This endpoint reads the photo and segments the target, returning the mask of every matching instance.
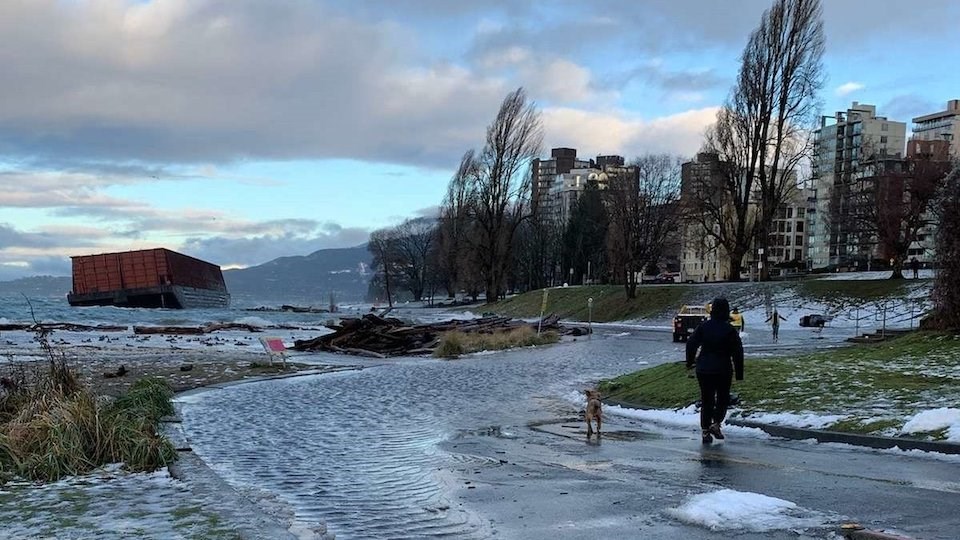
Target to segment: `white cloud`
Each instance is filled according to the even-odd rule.
[[[685,156],[692,156],[700,149],[704,129],[714,122],[718,107],[707,107],[649,120],[630,116],[622,111],[614,110],[598,113],[568,108],[548,108],[544,110],[545,141],[548,146],[569,146],[577,148],[582,156],[602,153],[614,153],[622,155],[629,159],[646,152],[667,152]]]
[[[864,84],[857,82],[852,82],[852,81],[843,84],[836,88],[835,92],[837,96],[844,97],[856,92],[865,88]]]

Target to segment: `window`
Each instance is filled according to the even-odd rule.
[[[796,224],[796,229],[795,227],[796,232],[800,233],[804,232],[804,226],[805,226],[803,221],[797,221]]]
[[[804,218],[805,216],[805,208],[798,208],[797,211],[797,218]]]
[[[796,260],[798,261],[802,259],[802,250],[796,249],[798,250],[794,250],[794,260]]]
[[[882,123],[881,126],[881,131],[888,131],[888,124],[886,123]]]
[[[792,222],[786,222],[785,225],[785,232],[789,233],[793,232],[792,227]]]
[[[793,209],[792,207],[788,207],[786,210],[786,218],[788,218],[788,219],[793,217]]]
[[[796,235],[795,237],[795,241],[794,246],[799,246],[803,245],[803,236],[801,235]]]
[[[880,142],[883,143],[887,143],[888,141],[888,137],[886,136],[881,136],[880,138]]]

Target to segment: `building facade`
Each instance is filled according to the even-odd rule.
[[[843,213],[846,205],[844,195],[852,184],[862,178],[864,165],[872,161],[903,158],[906,141],[906,124],[876,115],[876,106],[855,102],[845,111],[839,111],[832,117],[822,117],[820,127],[815,131],[811,183],[815,202],[810,210],[815,214],[812,220],[808,219],[809,230],[808,237],[810,268],[846,267],[853,264],[857,254],[863,251],[857,232],[844,228],[844,219],[837,219],[831,214]]]
[[[532,195],[534,202],[538,203],[541,199],[552,187],[557,175],[569,173],[573,169],[593,168],[593,164],[588,160],[577,159],[577,149],[561,147],[551,149],[551,157],[547,159],[534,159],[531,164],[532,178]]]
[[[960,131],[960,99],[954,99],[947,102],[946,110],[912,118],[913,125],[911,141],[945,141],[948,146],[948,152],[951,157],[960,157],[960,140],[956,139]]]

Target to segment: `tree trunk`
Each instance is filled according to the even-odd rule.
[[[895,258],[893,264],[892,273],[889,279],[900,280],[904,279],[903,272],[902,274],[903,266],[903,261],[899,258]]]
[[[735,252],[731,255],[729,263],[727,280],[731,281],[741,281],[740,275],[742,267],[742,262],[745,252],[741,249],[739,253]]]

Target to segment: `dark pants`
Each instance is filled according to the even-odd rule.
[[[725,418],[729,404],[730,390],[732,382],[732,372],[722,374],[697,374],[701,397],[701,409],[700,416],[702,429],[707,429],[713,423],[720,424]]]

